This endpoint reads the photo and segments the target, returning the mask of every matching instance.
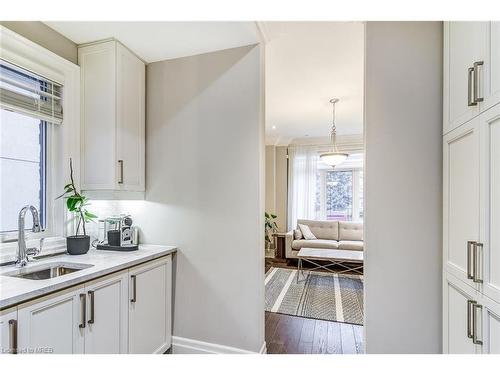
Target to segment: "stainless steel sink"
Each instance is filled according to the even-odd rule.
[[[35,280],[44,280],[53,278],[65,275],[85,269],[94,266],[90,264],[84,264],[61,262],[56,263],[51,263],[23,268],[3,274],[3,276],[7,276]]]

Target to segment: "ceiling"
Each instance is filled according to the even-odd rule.
[[[114,37],[120,41],[135,53],[147,63],[209,52],[257,43],[258,39],[258,32],[255,22],[122,22],[103,22],[68,21],[64,22],[43,22],[77,44],[81,44]]]
[[[307,137],[328,137],[332,119],[332,106],[328,101],[335,97],[340,99],[336,107],[336,121],[338,134],[361,134],[363,130],[363,94],[364,26],[362,22],[258,22],[266,41],[266,144],[288,144]]]

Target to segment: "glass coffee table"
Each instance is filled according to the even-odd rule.
[[[305,280],[302,262],[305,261],[314,265],[315,267],[307,270],[310,271],[318,269],[323,269],[329,272],[340,274],[348,272],[356,274],[363,274],[362,270],[364,259],[364,255],[363,251],[313,248],[301,248],[297,255],[298,261],[297,284],[300,280],[299,279],[300,274],[303,278],[302,281]],[[338,266],[344,268],[339,271],[334,271],[327,267]],[[324,265],[317,263],[317,261],[326,261],[330,263]]]

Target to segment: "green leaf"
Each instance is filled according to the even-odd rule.
[[[93,219],[97,218],[98,216],[90,212],[86,211],[84,213],[86,217]]]

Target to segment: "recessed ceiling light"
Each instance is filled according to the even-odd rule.
[[[276,128],[275,124],[274,126],[273,124],[272,129],[275,130]]]

